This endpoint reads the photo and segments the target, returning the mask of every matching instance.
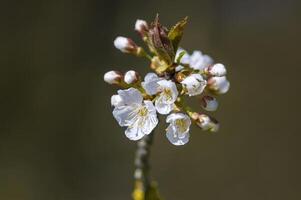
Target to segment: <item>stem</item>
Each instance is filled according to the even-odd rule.
[[[150,156],[150,149],[153,141],[154,133],[153,131],[150,135],[145,135],[142,139],[137,142],[137,149],[135,155],[135,171],[134,175],[135,183],[135,189],[133,195],[134,200],[142,199],[144,200],[146,195],[150,189],[151,184],[150,177],[150,164],[149,160]]]

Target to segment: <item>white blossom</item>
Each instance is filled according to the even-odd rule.
[[[138,81],[139,80],[139,76],[138,73],[132,70],[131,70],[127,72],[126,72],[124,76],[124,79],[125,83],[130,84],[132,84]]]
[[[145,100],[143,102],[143,98],[141,94],[136,88],[130,88],[125,90],[118,90],[118,94],[122,100],[122,105],[116,106],[113,111],[113,115],[119,124],[119,125],[123,127],[128,127],[125,131],[125,135],[131,140],[137,140],[141,139],[145,135],[149,135],[158,123],[158,121],[155,107],[151,101]]]
[[[166,122],[170,124],[169,125],[167,129],[166,136],[171,143],[175,145],[182,145],[186,144],[189,140],[189,131],[191,123],[190,117],[185,114],[179,113],[172,113],[167,117]]]
[[[121,73],[116,71],[110,71],[104,74],[104,81],[110,84],[116,84],[120,83],[123,77]]]
[[[184,79],[181,83],[187,92],[188,95],[191,96],[195,96],[201,94],[206,86],[207,82],[200,74],[192,74],[190,75]]]
[[[209,130],[207,131],[213,132],[217,132],[219,129],[219,123],[214,119],[204,114],[201,114],[199,117],[198,121],[196,122],[199,127],[206,131]]]
[[[230,88],[230,84],[228,80],[227,80],[225,76],[221,76],[223,77],[211,77],[208,81],[208,85],[209,89],[210,89],[218,94],[222,94],[226,93],[229,89]]]
[[[192,55],[190,57],[190,61],[189,63],[191,68],[192,68],[196,70],[202,70],[204,69],[213,63],[213,59],[210,56],[202,54],[202,52],[200,51],[194,51]]]
[[[129,53],[134,51],[137,47],[137,45],[130,39],[125,37],[119,36],[114,40],[114,46],[121,51],[125,53]]]
[[[207,73],[213,76],[219,76],[217,77],[225,76],[226,74],[226,69],[224,65],[220,63],[218,63],[210,66],[206,69]]]
[[[162,80],[164,79],[158,77],[157,74],[153,73],[149,73],[145,76],[144,80],[145,81],[141,83],[142,86],[145,90],[148,95],[154,95],[159,92],[159,86],[161,86],[157,83]]]
[[[202,99],[201,104],[204,109],[208,111],[213,111],[217,110],[218,104],[217,100],[216,99],[216,98],[209,96],[206,96],[202,97]]]
[[[159,114],[166,114],[170,113],[173,109],[174,105],[175,100],[176,101],[178,94],[177,88],[175,84],[175,83],[170,80],[169,81],[165,80],[162,80],[158,82],[159,86],[159,89],[158,87],[160,93],[157,97],[155,101],[155,106]]]

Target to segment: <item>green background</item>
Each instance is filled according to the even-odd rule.
[[[226,65],[231,86],[230,91],[219,98],[220,106],[217,112],[211,114],[221,122],[221,130],[215,134],[206,133],[195,127],[191,131],[191,141],[186,145],[179,148],[170,144],[164,135],[165,122],[157,129],[151,157],[152,167],[152,177],[158,181],[161,194],[168,200],[200,199],[217,200],[301,200],[300,153],[300,76],[301,72],[300,35],[301,2],[296,0],[271,1],[253,0],[212,0],[194,1],[190,0],[158,1],[99,1],[95,0],[77,1],[2,1],[0,8],[0,92],[0,200],[120,200],[129,199],[133,184],[133,165],[135,142],[129,141],[112,116],[110,97],[117,90],[103,82],[103,73],[113,69],[124,71],[134,69],[144,76],[149,70],[147,61],[120,53],[113,45],[114,38],[119,35],[131,37],[140,44],[140,40],[133,28],[136,19],[141,18],[150,21],[159,13],[163,24],[170,26],[185,16],[190,16],[181,46],[190,51],[199,49]],[[200,112],[198,101],[192,100],[193,107]]]

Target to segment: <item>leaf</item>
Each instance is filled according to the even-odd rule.
[[[176,25],[172,27],[168,34],[168,37],[169,39],[172,43],[174,51],[176,52],[176,50],[177,50],[182,37],[183,36],[184,28],[188,20],[188,17],[185,17],[183,20],[179,21]]]

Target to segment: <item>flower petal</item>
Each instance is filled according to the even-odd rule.
[[[183,134],[184,137],[179,138],[179,133],[178,135],[176,129],[173,125],[169,125],[167,129],[166,136],[171,143],[178,146],[180,145],[184,145],[185,144],[189,141],[189,137],[190,137],[189,133]]]
[[[131,106],[123,106],[115,107],[113,111],[113,115],[115,119],[116,119],[120,126],[128,126],[132,125],[134,116],[135,118],[135,112],[137,109],[138,104],[134,104]]]
[[[165,114],[169,114],[173,109],[174,104],[173,103],[171,104],[166,104],[163,100],[162,102],[162,98],[159,97],[155,102],[155,106],[157,111],[158,111],[158,113],[165,115]]]
[[[144,133],[145,134],[150,134],[157,125],[158,124],[158,120],[156,110],[152,102],[147,100],[145,101],[144,102],[146,107],[148,111],[148,115],[144,125],[142,128],[142,130]]]
[[[138,104],[142,104],[143,99],[142,95],[137,89],[133,88],[128,88],[130,89],[122,90],[118,90],[118,93],[123,100],[123,102],[125,105]]]
[[[130,140],[134,140],[135,141],[141,139],[145,134],[143,133],[142,129],[137,126],[130,126],[132,127],[128,127],[125,131],[125,132],[126,138],[127,136]]]
[[[158,86],[159,88],[158,81],[162,80],[162,79],[158,77],[155,73],[149,73],[145,76],[144,80],[145,81],[141,83],[142,86],[145,90],[147,94],[152,95],[156,94],[158,91]]]

